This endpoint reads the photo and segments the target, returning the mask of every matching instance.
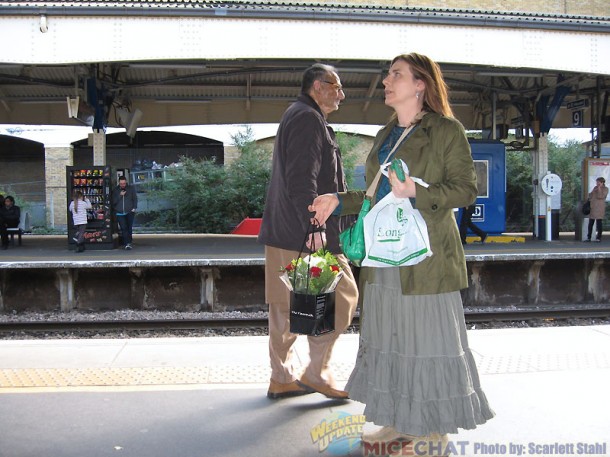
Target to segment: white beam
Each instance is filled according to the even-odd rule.
[[[610,74],[610,34],[550,30],[367,22],[210,18],[164,17],[69,17],[53,16],[48,19],[46,33],[40,32],[39,16],[1,16],[0,21],[0,42],[21,44],[0,47],[0,62],[30,64],[66,64],[86,62],[145,61],[151,60],[261,58],[363,59],[378,61],[416,50],[444,63],[463,63],[495,67],[524,68],[604,74]]]

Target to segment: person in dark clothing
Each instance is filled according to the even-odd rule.
[[[488,235],[488,234],[472,222],[472,216],[477,205],[473,204],[463,209],[462,214],[460,222],[459,227],[460,236],[462,244],[467,244],[467,230],[469,229],[481,238],[481,242],[484,243]]]
[[[124,245],[124,249],[128,250],[132,250],[132,238],[133,224],[138,203],[136,190],[133,186],[129,186],[125,176],[119,177],[119,183],[112,196],[112,206],[120,228]]]
[[[316,391],[330,398],[346,399],[348,394],[336,385],[329,364],[334,345],[340,335],[351,323],[357,304],[358,295],[357,286],[346,257],[341,253],[338,234],[346,225],[347,220],[341,217],[331,217],[324,227],[325,231],[311,235],[306,246],[313,248],[313,237],[318,248],[327,242],[327,249],[336,256],[345,274],[336,288],[335,332],[308,338],[310,361],[300,378],[295,366],[292,347],[298,337],[289,329],[290,293],[280,279],[278,268],[297,258],[309,227],[311,218],[308,206],[317,195],[332,192],[345,191],[347,187],[341,156],[333,129],[327,122],[327,116],[338,109],[341,102],[345,97],[339,77],[335,68],[317,63],[303,73],[301,93],[284,114],[279,125],[274,147],[271,178],[258,242],[265,244],[265,294],[269,309],[269,347],[271,374],[268,397],[273,399],[306,394]]]
[[[15,199],[10,195],[5,198],[2,206],[0,206],[0,236],[2,243],[2,249],[7,249],[9,242],[7,228],[15,228],[19,226],[20,218],[20,207],[15,205]]]

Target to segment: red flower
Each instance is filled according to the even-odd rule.
[[[311,275],[314,277],[320,277],[321,273],[322,273],[322,269],[318,267],[312,266],[311,269]]]
[[[335,272],[339,272],[340,270],[340,268],[336,265],[332,265],[330,266],[331,270],[331,271]]]
[[[292,271],[294,267],[293,266],[291,262],[290,264],[288,264],[285,268],[286,271]]]

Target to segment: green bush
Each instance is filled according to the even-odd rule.
[[[168,230],[177,230],[207,233],[227,233],[246,217],[262,217],[265,196],[270,174],[270,153],[258,145],[251,139],[251,131],[247,129],[245,133],[234,136],[235,144],[240,151],[240,156],[230,165],[222,166],[211,160],[197,160],[186,157],[181,158],[182,166],[176,169],[171,180],[150,182],[147,188],[149,195],[153,194],[159,198],[168,200],[174,204],[174,208],[166,211],[152,211],[145,215],[148,220],[147,225]]]
[[[247,127],[231,137],[240,155],[231,163],[223,167],[211,160],[196,160],[185,157],[181,158],[182,165],[173,172],[172,180],[150,182],[147,187],[148,194],[173,202],[174,208],[163,211],[151,211],[143,215],[140,220],[147,220],[146,225],[159,229],[209,233],[228,233],[246,217],[259,218],[263,215],[266,195],[271,173],[271,152],[255,142],[251,127]],[[353,173],[357,157],[354,149],[361,141],[357,136],[339,132],[337,136],[346,170],[346,180],[349,186],[353,179]]]
[[[261,218],[263,213],[267,189],[271,174],[271,152],[260,146],[254,141],[252,131],[248,128],[245,134],[241,133],[232,136],[235,145],[240,151],[239,157],[227,167],[227,187],[233,190],[233,195],[227,207],[227,216],[233,224],[237,224],[246,217]]]
[[[186,157],[181,158],[182,167],[175,170],[173,179],[164,182],[159,191],[149,191],[149,195],[154,192],[160,198],[166,199],[174,203],[174,209],[154,213],[153,225],[196,232],[225,233],[228,225],[225,215],[225,209],[230,198],[224,185],[227,180],[227,171],[212,160],[196,160]],[[159,183],[153,183],[153,187],[159,187]]]
[[[506,198],[506,232],[524,232],[533,230],[533,166],[531,153],[527,151],[507,151],[506,156],[507,189]],[[584,147],[578,141],[572,140],[560,145],[553,138],[549,138],[548,144],[549,162],[549,170],[558,175],[562,180],[560,224],[560,231],[574,231],[574,210],[580,199],[581,191],[581,165],[585,155]]]

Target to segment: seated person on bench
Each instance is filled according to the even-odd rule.
[[[7,249],[9,242],[7,228],[15,228],[19,226],[20,218],[20,207],[15,205],[15,201],[13,197],[9,195],[4,200],[3,205],[0,206],[0,235],[2,243],[2,249]]]

